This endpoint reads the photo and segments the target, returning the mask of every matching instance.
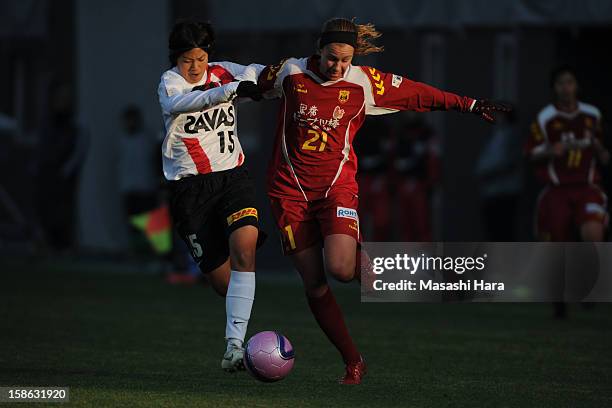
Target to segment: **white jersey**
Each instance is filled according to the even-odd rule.
[[[187,82],[179,73],[176,67],[164,72],[159,85],[158,94],[164,121],[166,134],[162,147],[163,169],[165,177],[169,180],[177,180],[183,177],[231,169],[240,166],[244,161],[244,154],[237,135],[237,114],[234,99],[239,80],[250,80],[254,82],[264,66],[251,65],[247,67],[242,65],[229,62],[211,62],[201,81],[194,84]],[[191,91],[194,87],[203,85],[209,89],[205,91]]]

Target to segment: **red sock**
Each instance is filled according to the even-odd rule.
[[[320,327],[341,354],[346,364],[356,362],[360,360],[360,355],[353,342],[349,334],[341,311],[330,288],[324,295],[316,298],[308,297],[308,302],[311,310]]]

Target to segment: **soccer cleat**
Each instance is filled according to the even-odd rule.
[[[245,369],[243,361],[244,353],[244,348],[233,345],[230,345],[228,350],[224,353],[223,359],[221,363],[221,367],[227,372],[231,372],[232,373],[238,371],[244,371]]]
[[[360,360],[356,362],[347,364],[346,368],[346,372],[343,378],[342,377],[339,381],[340,384],[361,384],[363,378],[367,372],[367,367],[363,358],[364,357],[360,357]]]

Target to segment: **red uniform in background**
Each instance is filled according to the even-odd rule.
[[[393,160],[393,164],[398,187],[397,194],[398,205],[396,213],[400,229],[399,234],[400,240],[407,242],[432,242],[431,211],[431,197],[433,189],[438,182],[440,177],[439,145],[433,134],[431,128],[419,117],[407,123],[401,130],[396,139],[395,156]]]
[[[366,120],[360,132],[360,136],[355,140],[355,148],[359,161],[358,179],[359,193],[359,213],[362,229],[367,230],[366,236],[374,241],[387,241],[392,240],[392,226],[390,222],[391,203],[390,190],[390,179],[391,163],[389,150],[392,139],[391,131],[384,118],[372,117]]]
[[[558,142],[565,143],[567,150],[563,156],[551,158],[545,162],[536,166],[536,177],[546,185],[538,199],[537,207],[536,234],[541,239],[551,241],[573,241],[578,239],[578,227],[586,222],[593,221],[606,225],[608,221],[607,206],[607,196],[599,185],[600,175],[596,161],[595,140],[602,142],[601,114],[596,107],[579,102],[576,111],[569,113],[560,111],[552,104],[547,106],[539,113],[536,121],[531,125],[529,137],[526,148],[528,154],[535,154]]]
[[[468,113],[474,105],[476,100],[466,97],[461,97],[400,76],[381,72],[374,68],[362,66],[350,66],[343,78],[335,81],[328,81],[318,72],[319,56],[297,59],[291,58],[276,66],[266,67],[257,81],[267,97],[280,97],[281,101],[275,146],[268,172],[268,193],[272,203],[272,211],[284,239],[285,254],[291,254],[310,247],[330,234],[346,234],[360,241],[356,176],[357,160],[352,143],[366,116],[392,113],[402,110],[425,111],[453,109]]]

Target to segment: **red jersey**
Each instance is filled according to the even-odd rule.
[[[454,109],[464,112],[470,111],[476,100],[439,90],[426,84],[415,82],[401,76],[381,72],[374,68],[363,66],[349,66],[342,79],[330,81],[318,72],[319,56],[308,58],[291,58],[278,65],[266,67],[259,77],[259,85],[267,98],[280,97],[281,101],[277,131],[273,154],[268,170],[268,195],[275,197],[309,201],[327,197],[331,190],[340,189],[357,194],[358,189],[355,179],[357,168],[357,159],[352,145],[355,135],[363,123],[366,115],[376,115],[392,113],[402,110],[425,111]]]
[[[536,175],[540,181],[549,184],[558,185],[586,183],[591,184],[599,182],[600,175],[596,165],[596,157],[594,145],[595,138],[602,142],[601,114],[595,106],[579,102],[576,111],[569,113],[558,110],[552,103],[540,111],[535,122],[530,126],[530,134],[526,148],[528,154],[536,154],[557,142],[567,143],[567,152],[564,156],[552,158],[545,163],[536,167]]]

